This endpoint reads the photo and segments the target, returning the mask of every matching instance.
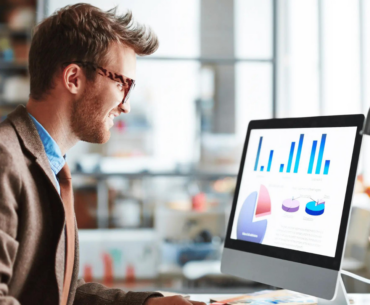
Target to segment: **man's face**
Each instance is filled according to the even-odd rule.
[[[71,125],[73,131],[80,140],[92,143],[104,143],[108,141],[110,137],[110,129],[113,125],[113,119],[122,112],[128,113],[130,110],[130,104],[127,100],[122,106],[122,101],[125,94],[118,83],[104,76],[96,75],[95,82],[87,81],[85,89],[83,94],[73,102],[72,106]],[[120,74],[132,79],[136,79],[136,55],[133,49],[127,47],[120,44],[112,44],[108,54],[108,62],[103,68],[115,73]]]

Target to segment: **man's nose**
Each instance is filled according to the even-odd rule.
[[[130,102],[128,99],[126,102],[120,105],[121,110],[125,113],[129,113],[130,111]]]

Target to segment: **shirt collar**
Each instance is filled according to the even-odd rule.
[[[50,164],[52,170],[55,175],[57,175],[58,174],[65,164],[65,159],[62,155],[61,151],[58,145],[55,141],[50,135],[47,131],[32,115],[28,113],[31,118],[32,119],[39,134],[41,140],[44,146],[45,151]]]

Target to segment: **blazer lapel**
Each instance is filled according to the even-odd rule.
[[[78,287],[79,265],[79,246],[78,229],[76,219],[75,222],[75,254],[73,271],[71,284],[69,297],[67,305],[72,305],[73,303],[75,294]]]
[[[55,272],[58,285],[59,293],[62,291],[64,274],[64,261],[65,241],[63,232],[64,221],[65,217],[64,212],[64,206],[57,190],[55,177],[51,169],[50,164],[46,155],[44,147],[37,130],[25,107],[23,106],[18,106],[15,111],[9,114],[8,118],[15,129],[22,143],[26,150],[35,157],[35,160],[50,182],[55,192],[55,201],[58,205],[54,207],[54,211],[58,211],[52,216],[56,218],[55,220],[60,220],[60,225],[57,225],[59,240],[57,245],[56,252]]]
[[[58,194],[55,178],[46,155],[43,144],[40,138],[37,130],[28,114],[26,109],[22,104],[16,108],[16,110],[9,114],[8,118],[11,122],[19,136],[24,146],[35,158],[37,164],[38,164],[54,187],[55,190]]]

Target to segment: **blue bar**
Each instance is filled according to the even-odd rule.
[[[325,163],[324,171],[324,175],[328,175],[330,163],[330,160],[326,160]]]
[[[256,158],[255,164],[254,171],[256,171],[258,167],[258,165],[260,154],[262,143],[263,137],[260,137],[259,145]]]
[[[290,173],[292,161],[295,147],[295,142],[292,142],[291,145],[290,153],[289,158],[287,169],[287,173]]]
[[[261,166],[260,169],[260,171],[264,171],[264,166]]]
[[[315,156],[317,144],[317,141],[313,141],[311,153],[309,165],[308,172],[308,174],[312,174],[313,167]]]
[[[321,168],[323,157],[325,146],[326,138],[326,134],[323,134],[321,140],[319,153],[318,158],[315,174],[320,174]]]
[[[270,151],[269,162],[268,163],[267,172],[270,172],[271,165],[274,151],[272,150]]]
[[[300,137],[298,149],[295,163],[294,172],[295,173],[299,172],[298,171],[300,160],[301,154],[303,143],[304,138],[304,134],[301,134]]]
[[[283,172],[284,166],[284,164],[281,164],[280,167],[280,171],[278,172]]]

